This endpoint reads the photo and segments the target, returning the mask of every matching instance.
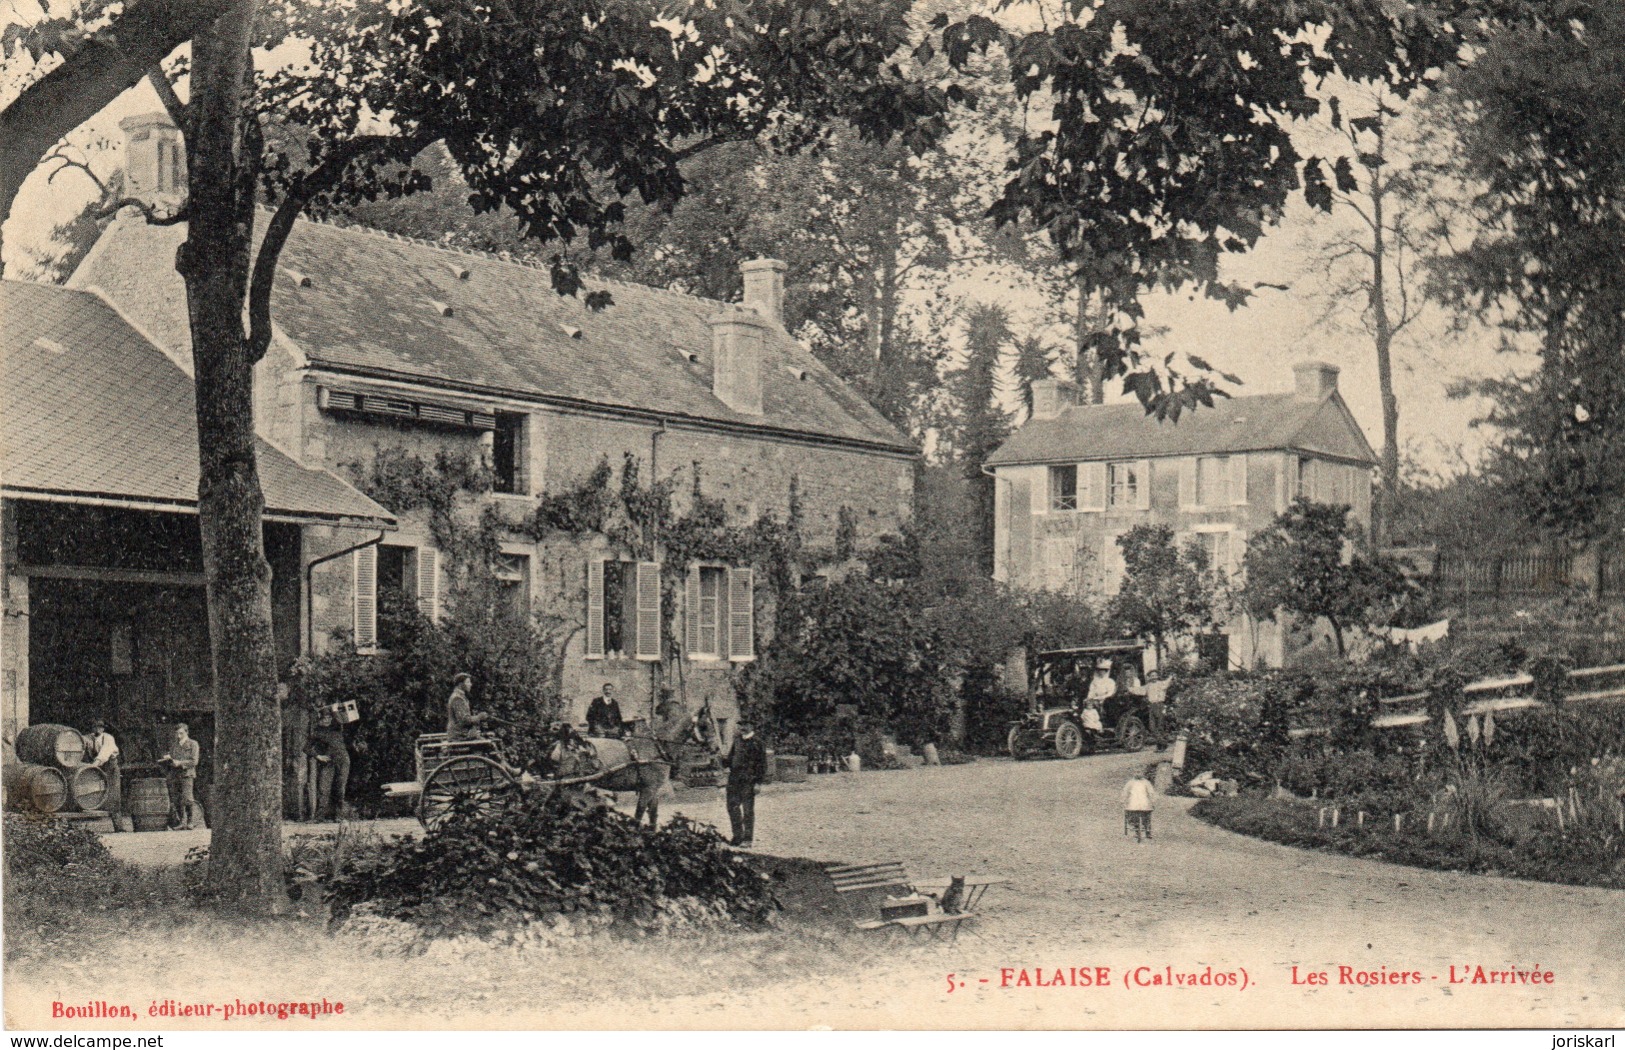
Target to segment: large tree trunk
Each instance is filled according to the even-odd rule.
[[[58,66],[23,90],[0,114],[0,225],[4,225],[21,185],[55,143],[101,111],[225,9],[229,0],[125,0],[122,13],[112,25],[88,38]]]
[[[252,391],[253,363],[243,321],[254,216],[254,186],[261,150],[256,122],[245,102],[252,83],[250,36],[256,5],[254,0],[233,0],[225,15],[195,38],[192,62],[192,126],[187,140],[190,218],[187,238],[176,261],[186,284],[194,361],[200,461],[199,508],[216,688],[216,740],[209,887],[218,900],[260,913],[286,910],[281,850],[281,733],[271,615],[270,570],[264,554],[262,527],[263,501],[256,465]]]

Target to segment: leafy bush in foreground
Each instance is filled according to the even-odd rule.
[[[382,850],[364,852],[345,864],[329,887],[334,922],[341,922],[364,904],[366,913],[409,922],[432,936],[494,935],[559,915],[606,916],[629,931],[658,928],[674,901],[698,902],[719,918],[744,926],[763,926],[777,907],[766,878],[729,850],[715,830],[680,817],[654,831],[573,791],[547,795],[534,794],[497,812],[483,814],[471,805],[457,805],[444,823],[420,840],[400,838]]]
[[[81,822],[9,813],[4,816],[4,852],[7,879],[26,879],[37,874],[55,879],[80,877],[102,873],[116,865],[114,859],[97,834],[83,827]]]

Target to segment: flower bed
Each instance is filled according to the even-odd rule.
[[[1572,822],[1560,830],[1545,819],[1526,821],[1504,814],[1497,835],[1464,833],[1458,821],[1428,833],[1425,817],[1408,819],[1403,830],[1395,833],[1392,820],[1368,818],[1363,827],[1355,823],[1356,811],[1344,806],[1338,827],[1320,824],[1321,804],[1294,800],[1240,797],[1203,799],[1190,811],[1198,818],[1231,831],[1287,845],[1341,853],[1415,867],[1625,890],[1625,836],[1609,833],[1606,820]]]

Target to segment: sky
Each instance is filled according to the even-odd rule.
[[[1321,217],[1296,200],[1279,226],[1270,230],[1250,254],[1227,257],[1223,276],[1240,282],[1285,285],[1288,290],[1262,289],[1238,311],[1189,293],[1152,293],[1146,297],[1146,327],[1166,330],[1145,343],[1148,354],[1194,353],[1245,381],[1234,394],[1272,393],[1292,389],[1292,364],[1308,360],[1325,360],[1341,368],[1340,390],[1374,447],[1381,448],[1381,421],[1375,354],[1368,334],[1322,323],[1324,282],[1311,264],[1313,246],[1338,228],[1341,219]],[[1453,400],[1445,392],[1454,381],[1530,368],[1531,359],[1498,353],[1499,332],[1480,326],[1453,334],[1444,314],[1434,310],[1424,315],[1396,346],[1395,384],[1400,406],[1400,443],[1425,470],[1449,472],[1477,458],[1490,435],[1471,424],[1487,407],[1477,399]],[[42,244],[50,227],[69,218],[94,194],[94,187],[79,171],[64,171],[49,185],[42,169],[26,182],[5,229],[6,244],[21,249]],[[161,109],[155,93],[143,81],[71,137],[95,169],[106,175],[120,167],[122,150],[117,123],[122,117]],[[1045,307],[1036,291],[989,269],[959,276],[951,290],[964,298],[1005,304],[1019,317],[1042,315]],[[17,0],[0,0],[0,19],[17,10]],[[1324,142],[1308,141],[1304,152],[1327,155]],[[0,84],[0,105],[9,100],[14,85]],[[1294,135],[1312,140],[1316,132],[1295,129]]]

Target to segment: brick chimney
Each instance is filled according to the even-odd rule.
[[[1318,361],[1300,362],[1294,366],[1295,384],[1295,392],[1299,398],[1318,401],[1337,391],[1337,378],[1341,369],[1328,363]]]
[[[1065,408],[1078,404],[1078,386],[1070,381],[1047,378],[1032,381],[1033,398],[1032,419],[1039,420],[1057,418]]]
[[[125,158],[125,188],[127,195],[154,205],[178,206],[186,195],[185,150],[181,133],[166,113],[158,112],[127,117],[119,122],[126,137]]]
[[[761,317],[779,328],[784,327],[784,275],[787,264],[777,259],[759,258],[742,262],[740,267],[743,278],[743,305],[754,308]]]
[[[713,393],[722,401],[737,412],[749,415],[762,415],[763,346],[767,322],[755,310],[743,307],[725,306],[722,312],[710,319],[714,360]]]

